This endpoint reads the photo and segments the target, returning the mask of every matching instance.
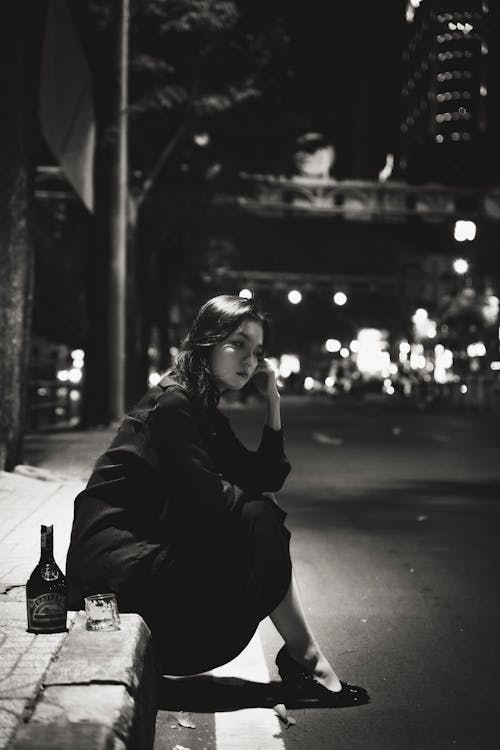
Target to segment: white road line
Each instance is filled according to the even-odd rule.
[[[323,433],[315,432],[311,435],[315,441],[321,444],[328,444],[336,446],[339,446],[343,444],[343,439],[338,437],[333,437]]]
[[[285,746],[280,736],[281,732],[281,726],[279,720],[271,708],[251,708],[234,711],[221,712],[215,713],[216,742],[217,750],[280,750],[284,750]],[[255,635],[247,647],[237,658],[227,664],[212,671],[213,675],[217,677],[238,677],[257,682],[269,682],[269,677],[258,629]]]

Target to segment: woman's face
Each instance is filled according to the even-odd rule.
[[[210,365],[220,391],[231,390],[240,390],[253,375],[263,355],[263,328],[261,324],[253,320],[249,319],[242,322],[238,328],[234,331],[223,341],[215,345],[210,354]]]

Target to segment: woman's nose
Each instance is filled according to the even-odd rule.
[[[256,366],[258,359],[256,355],[249,353],[251,354],[246,354],[243,359],[243,363],[254,368]]]

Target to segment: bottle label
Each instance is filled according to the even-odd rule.
[[[27,599],[28,621],[28,630],[32,632],[47,632],[53,630],[65,630],[67,614],[66,605],[66,597],[64,593],[58,592],[49,592],[40,595],[34,598]]]

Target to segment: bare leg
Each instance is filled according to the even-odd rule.
[[[284,598],[269,616],[271,620],[287,645],[290,655],[306,668],[306,670],[314,676],[320,684],[333,691],[339,691],[341,687],[340,681],[325,656],[321,651],[306,619],[294,573],[292,569],[292,576],[289,588]]]

